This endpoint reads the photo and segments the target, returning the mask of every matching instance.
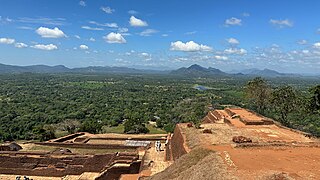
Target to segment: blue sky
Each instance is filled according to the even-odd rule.
[[[314,0],[263,0],[256,1],[248,0],[204,0],[200,1],[192,0],[164,0],[160,1],[150,0],[53,0],[2,0],[0,7],[0,63],[18,65],[46,64],[51,65],[65,65],[69,67],[98,66],[122,66],[144,68],[172,69],[193,64],[199,64],[206,67],[213,67],[228,71],[235,69],[260,68],[269,68],[284,72],[305,73],[315,73],[320,72],[320,18],[319,13],[320,1]]]

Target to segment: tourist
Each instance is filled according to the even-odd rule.
[[[159,141],[158,147],[158,151],[161,152],[161,142]]]
[[[155,144],[155,150],[158,151],[158,141],[156,141]]]

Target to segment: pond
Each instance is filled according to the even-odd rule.
[[[195,89],[202,91],[208,90],[208,88],[204,86],[200,85],[194,86]]]

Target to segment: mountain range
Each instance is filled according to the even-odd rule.
[[[258,70],[260,69],[247,69],[239,71],[234,71],[227,73],[215,68],[210,67],[206,68],[196,64],[192,65],[189,67],[183,67],[176,70],[169,71],[147,70],[139,69],[124,67],[97,66],[92,66],[80,68],[69,68],[62,65],[52,66],[42,65],[20,66],[0,64],[0,74],[25,73],[101,73],[124,74],[168,74],[177,76],[192,77],[201,77],[224,76],[254,76],[271,77],[294,76],[299,76],[296,74],[287,74],[268,69]]]

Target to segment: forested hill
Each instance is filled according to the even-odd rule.
[[[173,71],[170,73],[174,75],[189,76],[199,76],[203,77],[210,76],[224,76],[228,75],[228,74],[218,69],[209,67],[210,68],[205,68],[196,64],[194,64],[187,68],[184,67]]]
[[[24,73],[28,72],[35,73],[60,73],[69,72],[72,70],[62,65],[54,66],[39,65],[25,66],[16,66],[10,65],[0,64],[0,73]]]

